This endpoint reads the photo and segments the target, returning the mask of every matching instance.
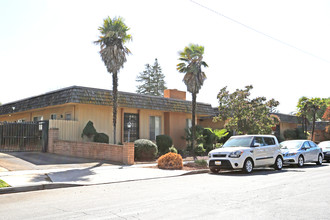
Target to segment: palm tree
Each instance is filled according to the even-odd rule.
[[[208,67],[208,65],[203,61],[204,47],[196,44],[191,44],[185,47],[183,51],[179,51],[180,59],[181,63],[177,64],[177,70],[181,73],[185,73],[183,81],[187,87],[188,92],[192,93],[192,148],[194,153],[195,138],[195,134],[196,130],[195,125],[196,98],[206,77],[205,73],[202,71],[202,67]],[[195,158],[195,153],[194,156]]]
[[[319,110],[323,107],[325,103],[324,100],[323,100],[319,98],[311,98],[309,99],[308,99],[306,104],[307,106],[307,110],[311,112],[312,116],[313,123],[312,125],[312,129],[311,140],[314,140],[315,123],[316,119],[316,115]]]
[[[112,92],[113,98],[113,126],[114,144],[116,144],[116,127],[117,115],[117,111],[118,83],[118,74],[120,69],[126,61],[126,55],[130,55],[130,51],[124,44],[132,40],[132,36],[127,33],[129,29],[125,24],[123,18],[119,17],[116,17],[112,19],[109,17],[103,20],[103,26],[101,26],[97,29],[100,31],[101,35],[98,40],[93,43],[100,45],[100,54],[103,61],[109,73],[112,74],[113,86]]]

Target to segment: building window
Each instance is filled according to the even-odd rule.
[[[55,114],[51,114],[50,120],[51,119],[56,120],[57,119],[57,115]]]
[[[43,116],[37,116],[33,118],[34,123],[35,122],[44,120],[43,119]]]
[[[186,119],[186,127],[187,129],[192,127],[192,119]]]
[[[65,116],[65,120],[71,120],[72,118],[71,117],[71,113],[66,113]]]
[[[149,139],[152,140],[156,140],[156,136],[160,135],[161,133],[161,117],[157,116],[150,116],[149,119]]]

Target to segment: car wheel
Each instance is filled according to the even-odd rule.
[[[283,167],[283,161],[282,157],[278,156],[275,161],[275,162],[274,166],[275,170],[281,170]]]
[[[251,173],[253,170],[253,163],[251,159],[249,158],[247,158],[244,163],[243,170],[243,172],[247,173]]]
[[[320,154],[319,153],[318,160],[316,163],[318,165],[322,165],[323,159],[322,155]]]
[[[304,160],[303,156],[299,156],[298,161],[298,165],[297,163],[298,167],[303,167],[304,165]]]
[[[217,174],[220,170],[221,169],[215,168],[210,168],[210,171],[213,173]]]

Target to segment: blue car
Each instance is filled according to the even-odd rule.
[[[303,167],[305,163],[310,162],[314,162],[318,165],[322,165],[323,158],[323,154],[322,149],[313,142],[308,140],[289,140],[280,143],[281,152],[282,152],[285,164],[293,164],[298,166],[299,167]]]

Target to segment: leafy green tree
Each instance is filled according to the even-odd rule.
[[[97,29],[100,31],[101,35],[98,40],[93,43],[99,44],[101,50],[99,52],[108,72],[112,75],[113,87],[112,91],[113,101],[113,122],[114,144],[116,144],[116,128],[117,116],[118,94],[118,75],[119,71],[123,66],[126,61],[126,55],[130,55],[130,51],[124,44],[132,40],[132,36],[128,34],[129,28],[125,24],[123,18],[119,17],[116,17],[112,19],[109,17],[103,20],[103,26],[101,26]]]
[[[136,81],[141,83],[141,84],[137,86],[137,88],[136,92],[140,94],[152,95],[157,96],[163,96],[164,90],[168,88],[164,85],[166,84],[164,80],[165,77],[159,64],[157,58],[156,58],[153,67],[148,64],[145,65],[145,70],[138,75]]]
[[[185,47],[184,50],[179,52],[180,57],[179,59],[181,62],[177,66],[177,70],[181,73],[185,73],[183,81],[187,87],[188,93],[189,91],[192,95],[192,149],[195,145],[195,119],[196,103],[197,95],[203,84],[206,78],[206,74],[202,71],[202,67],[209,67],[204,60],[203,62],[204,47],[196,44],[191,44]],[[195,154],[194,157],[195,159]]]
[[[298,106],[298,110],[299,114],[311,115],[312,117],[312,127],[311,140],[313,140],[314,136],[315,127],[315,123],[317,115],[317,114],[326,104],[325,100],[320,98],[310,98],[302,97],[299,101]]]
[[[227,129],[235,131],[238,134],[268,134],[272,132],[272,127],[274,127],[277,119],[273,117],[269,114],[274,111],[275,111],[275,107],[279,106],[279,102],[273,99],[267,101],[265,97],[259,97],[252,99],[249,98],[250,94],[250,90],[253,89],[252,85],[249,86],[246,86],[244,90],[236,89],[236,92],[230,93],[227,91],[227,87],[222,88],[218,94],[219,106],[219,116],[215,117],[214,120],[219,120],[228,121],[226,127]]]

